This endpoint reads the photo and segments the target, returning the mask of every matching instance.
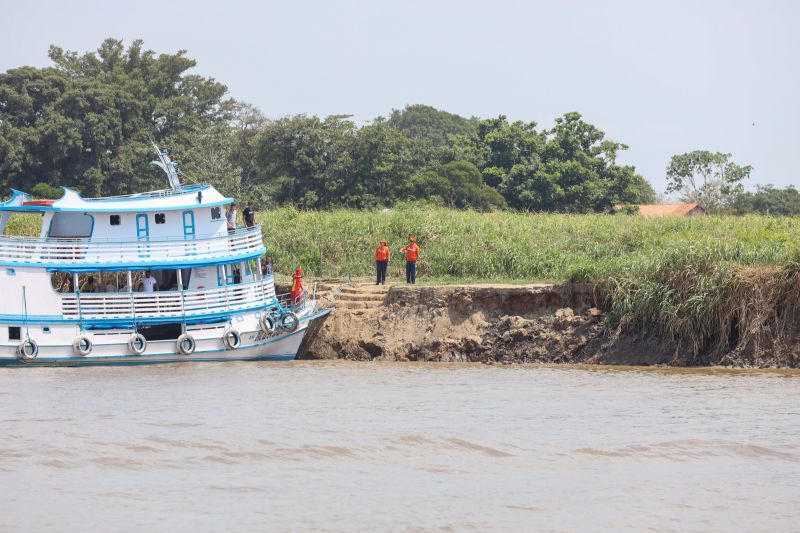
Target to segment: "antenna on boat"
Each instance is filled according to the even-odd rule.
[[[182,187],[181,173],[178,169],[179,162],[172,156],[171,157],[166,149],[160,149],[153,141],[151,144],[155,150],[159,160],[151,161],[151,164],[155,164],[167,174],[168,183],[173,191],[180,191]]]

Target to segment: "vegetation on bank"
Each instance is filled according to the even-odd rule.
[[[747,343],[760,342],[765,325],[772,327],[770,335],[783,335],[796,316],[800,305],[800,219],[787,217],[743,216],[645,218],[640,216],[529,214],[503,212],[483,213],[436,208],[403,206],[387,211],[336,210],[328,212],[304,211],[288,208],[260,213],[267,244],[279,273],[301,265],[313,277],[373,276],[373,250],[381,238],[387,239],[394,254],[389,270],[390,282],[403,280],[403,259],[397,251],[410,235],[417,236],[423,251],[419,265],[419,281],[459,282],[468,281],[564,282],[569,281],[589,282],[596,288],[601,304],[609,311],[607,324],[611,332],[631,331],[652,334],[673,347],[691,364],[700,364]]]

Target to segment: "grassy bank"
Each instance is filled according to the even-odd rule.
[[[409,235],[418,236],[423,252],[418,268],[422,279],[450,282],[473,281],[586,281],[596,286],[600,300],[609,313],[607,323],[611,332],[632,331],[653,335],[670,345],[692,365],[717,361],[722,354],[781,339],[796,321],[800,299],[800,219],[763,217],[649,218],[631,216],[480,213],[434,209],[395,209],[383,212],[336,211],[330,212],[300,212],[288,208],[261,214],[267,244],[280,272],[299,266],[318,277],[370,276],[373,272],[372,251],[381,237],[387,239],[395,254],[389,275],[401,279],[403,264],[398,251]]]
[[[702,254],[719,261],[748,266],[782,265],[797,254],[800,219],[759,217],[651,218],[632,216],[480,213],[431,208],[419,209],[395,209],[384,212],[340,211],[324,212],[302,212],[287,208],[260,214],[267,244],[279,270],[286,271],[295,266],[301,266],[316,276],[334,277],[371,275],[373,271],[373,251],[380,238],[386,238],[394,253],[392,274],[398,277],[403,267],[399,249],[410,235],[416,235],[423,251],[419,266],[420,276],[454,281],[477,280],[562,281],[641,269],[666,257]]]

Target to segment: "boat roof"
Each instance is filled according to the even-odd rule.
[[[232,204],[234,200],[221,194],[212,185],[189,185],[176,189],[170,189],[120,196],[93,198],[84,198],[76,191],[63,187],[64,195],[58,200],[33,200],[28,193],[12,189],[12,195],[10,199],[0,204],[0,211],[35,212],[57,211],[90,213],[107,212],[114,213],[183,210],[201,207],[211,207]]]

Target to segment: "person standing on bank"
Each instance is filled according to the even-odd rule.
[[[406,253],[406,273],[407,283],[412,284],[416,284],[416,265],[421,249],[416,243],[416,237],[409,237],[409,244],[405,245],[400,251]]]
[[[390,257],[390,251],[386,240],[381,240],[379,245],[375,251],[375,257],[377,276],[376,285],[381,284],[385,284],[387,268]]]
[[[244,223],[247,228],[251,228],[256,224],[255,213],[253,209],[253,205],[252,202],[248,202],[243,212]]]

